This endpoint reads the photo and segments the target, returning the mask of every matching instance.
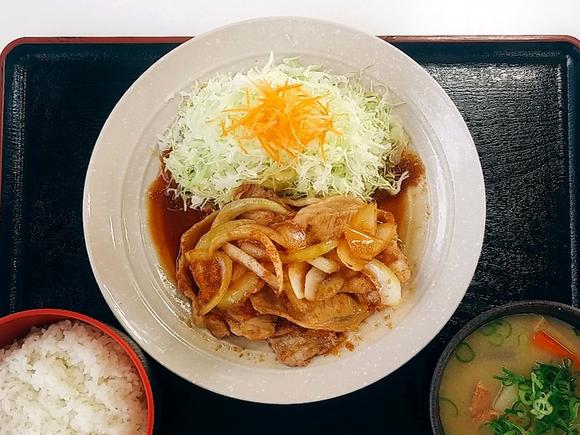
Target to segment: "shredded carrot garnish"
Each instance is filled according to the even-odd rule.
[[[222,136],[233,135],[243,152],[247,152],[246,143],[256,140],[268,155],[277,162],[281,164],[284,152],[291,157],[295,157],[302,152],[312,143],[318,143],[320,154],[324,159],[324,146],[328,133],[341,134],[334,128],[334,117],[330,112],[327,104],[321,102],[323,95],[313,96],[306,92],[301,84],[286,84],[273,87],[267,82],[261,81],[254,84],[261,93],[254,104],[251,104],[248,91],[245,95],[245,106],[228,109],[224,111],[231,114],[229,127],[221,122]]]

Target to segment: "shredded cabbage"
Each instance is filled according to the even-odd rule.
[[[376,189],[383,189],[396,194],[406,174],[395,174],[393,170],[409,140],[398,118],[392,112],[392,104],[387,101],[386,94],[362,87],[360,74],[352,77],[332,74],[316,66],[302,66],[296,58],[287,59],[275,65],[272,56],[264,68],[254,68],[244,73],[230,74],[217,74],[205,82],[195,82],[191,92],[184,94],[176,118],[159,140],[159,148],[165,152],[164,163],[176,184],[172,194],[182,198],[187,206],[197,209],[209,201],[220,206],[232,200],[232,190],[244,182],[256,182],[273,189],[282,195],[295,199],[306,197],[322,197],[334,194],[350,194],[368,200]],[[328,133],[324,147],[324,158],[320,155],[318,145],[314,143],[296,158],[286,156],[281,165],[271,159],[258,143],[243,144],[248,153],[242,151],[235,138],[230,135],[222,137],[222,122],[229,124],[232,115],[224,110],[244,104],[247,91],[252,99],[259,98],[259,92],[254,83],[265,80],[274,86],[286,83],[301,83],[305,91],[313,95],[323,95],[321,100],[335,116],[334,126],[341,134]]]

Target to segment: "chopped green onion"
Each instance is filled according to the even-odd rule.
[[[504,337],[498,333],[495,333],[488,338],[489,343],[494,346],[500,346],[504,343],[505,339],[505,337]]]
[[[530,385],[524,384],[520,384],[519,387],[518,396],[521,402],[525,405],[532,405],[533,399],[532,389]]]
[[[489,336],[495,333],[497,328],[496,327],[494,323],[495,322],[491,322],[487,324],[486,324],[479,329],[479,331],[482,335],[486,336]]]
[[[460,361],[466,363],[471,362],[475,358],[475,354],[472,348],[468,343],[463,341],[457,347],[455,351],[455,357]]]
[[[504,339],[510,337],[512,333],[512,327],[510,323],[510,322],[505,319],[499,319],[495,321],[495,322],[497,326],[497,333],[503,337]]]
[[[534,400],[532,403],[532,408],[531,413],[536,416],[536,418],[540,420],[546,416],[551,414],[553,411],[553,407],[548,400],[551,394],[552,393],[545,393],[541,392],[539,398]]]
[[[532,391],[535,396],[536,392],[536,386],[538,389],[542,389],[543,387],[543,382],[535,372],[532,372],[531,375],[531,381]]]
[[[518,389],[518,398],[511,408],[505,409],[503,414],[488,424],[494,435],[506,435],[511,434],[524,435],[554,434],[569,435],[578,434],[578,416],[580,405],[580,399],[576,390],[576,376],[571,372],[572,362],[564,359],[560,365],[553,365],[541,363],[535,364],[528,378],[516,374],[504,368],[502,374],[495,377],[505,385],[516,385]]]
[[[479,329],[479,332],[483,335],[489,337],[489,343],[494,346],[498,346],[502,345],[505,340],[512,335],[512,326],[507,320],[503,319],[497,319],[486,324]]]
[[[529,435],[526,429],[505,417],[496,420],[489,423],[489,427],[493,430],[494,435]]]
[[[455,416],[457,416],[459,415],[459,411],[457,405],[451,400],[445,397],[441,396],[439,396],[439,403],[441,408],[441,405],[446,404],[450,406],[454,411]]]
[[[505,387],[510,386],[516,384],[520,384],[525,382],[525,378],[522,376],[516,374],[505,368],[502,368],[503,373],[504,374],[495,376],[494,379],[500,380]]]
[[[570,420],[575,421],[577,420],[580,406],[580,402],[573,403],[575,404],[570,403],[569,409],[570,415]]]

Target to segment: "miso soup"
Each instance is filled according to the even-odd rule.
[[[520,314],[503,317],[485,324],[459,344],[449,360],[442,377],[439,394],[440,416],[446,435],[523,434],[531,433],[572,434],[575,428],[580,432],[578,376],[580,372],[580,332],[572,326],[554,318],[533,314]],[[562,429],[562,425],[569,428],[569,433]]]

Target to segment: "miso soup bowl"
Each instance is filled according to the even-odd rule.
[[[450,341],[444,350],[435,368],[430,389],[430,419],[434,435],[443,435],[445,434],[440,417],[440,412],[438,396],[442,377],[445,369],[458,344],[483,325],[491,321],[505,316],[517,314],[537,314],[549,316],[563,321],[576,328],[580,328],[580,309],[560,303],[549,301],[522,301],[505,304],[491,309],[479,315],[467,323]]]

